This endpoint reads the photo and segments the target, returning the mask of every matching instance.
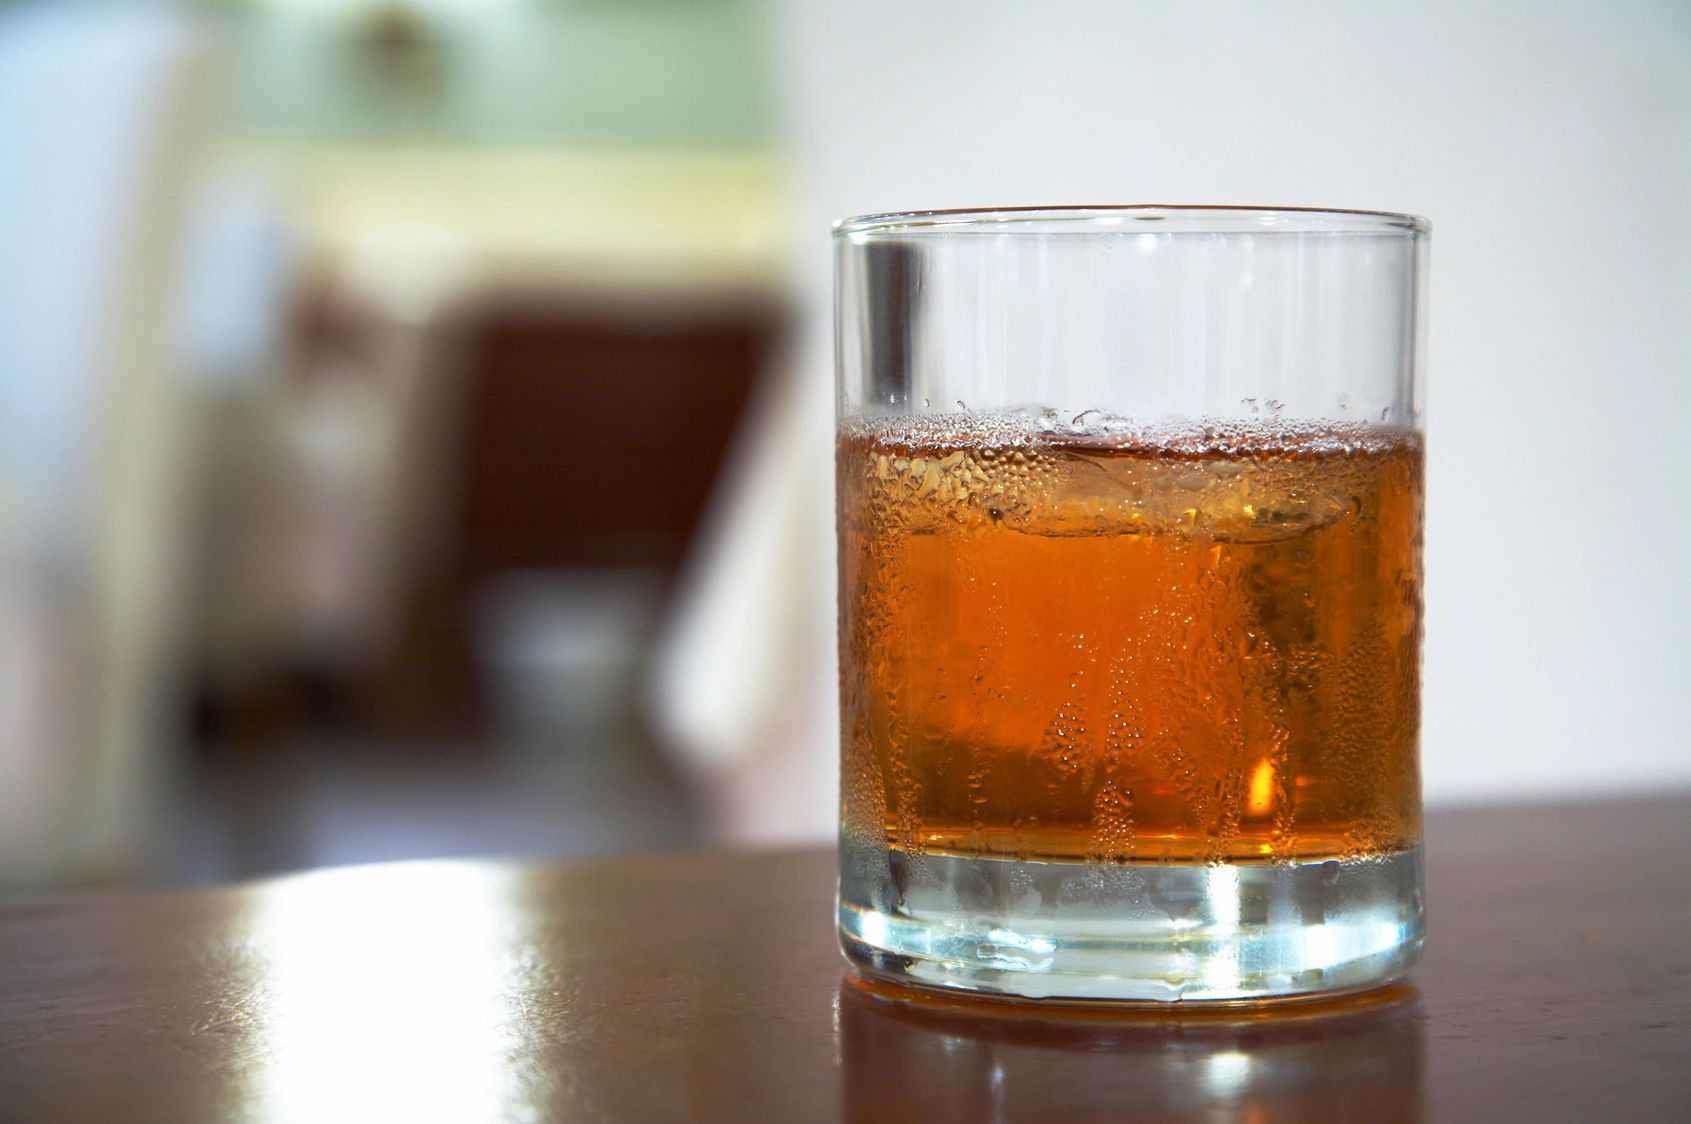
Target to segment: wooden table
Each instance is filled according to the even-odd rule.
[[[0,1120],[349,1120],[968,1121],[1053,1119],[1653,1121],[1691,1119],[1691,800],[1450,812],[1429,822],[1430,946],[1411,984],[1368,1000],[1251,1016],[1166,1013],[1045,1016],[987,1004],[893,1001],[853,987],[833,946],[831,856],[823,852],[655,857],[552,866],[428,863],[345,869],[213,890],[59,897],[0,905]]]

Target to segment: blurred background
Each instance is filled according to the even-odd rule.
[[[0,2],[0,887],[216,880],[340,863],[454,855],[569,856],[617,850],[830,839],[833,830],[834,706],[828,222],[849,213],[914,207],[1154,201],[1329,205],[1415,211],[1433,217],[1424,759],[1429,802],[1511,801],[1691,788],[1691,743],[1683,713],[1691,651],[1691,536],[1682,492],[1691,464],[1691,8],[1683,3],[1193,3],[974,0],[260,0]]]

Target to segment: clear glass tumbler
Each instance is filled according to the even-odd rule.
[[[861,971],[909,983],[1031,998],[1130,1001],[1232,1001],[1374,987],[1407,971],[1423,944],[1419,718],[1423,448],[1420,415],[1427,222],[1409,215],[1336,210],[1134,206],[887,214],[837,225],[838,501],[842,743],[839,927],[846,955]]]

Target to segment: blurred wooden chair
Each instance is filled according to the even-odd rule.
[[[418,542],[433,554],[417,559],[401,645],[382,688],[388,720],[423,728],[484,729],[489,716],[488,669],[476,658],[478,599],[503,577],[532,574],[653,575],[660,612],[695,536],[740,418],[768,361],[778,322],[774,309],[754,303],[698,310],[632,303],[616,308],[529,300],[480,300],[453,315],[455,387],[439,428],[445,463],[431,473],[442,491],[430,501],[433,529]]]

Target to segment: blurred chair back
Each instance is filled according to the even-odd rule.
[[[540,631],[589,651],[556,654],[642,666],[649,623],[661,610],[699,524],[732,435],[767,361],[778,313],[759,302],[692,308],[632,302],[613,310],[561,296],[551,301],[491,299],[459,312],[463,362],[448,443],[452,482],[438,512],[442,534],[432,564],[421,568],[404,657],[411,665],[404,697],[431,728],[499,726],[514,717],[508,670],[533,660]],[[580,679],[561,664],[544,692],[571,694],[565,683]]]

